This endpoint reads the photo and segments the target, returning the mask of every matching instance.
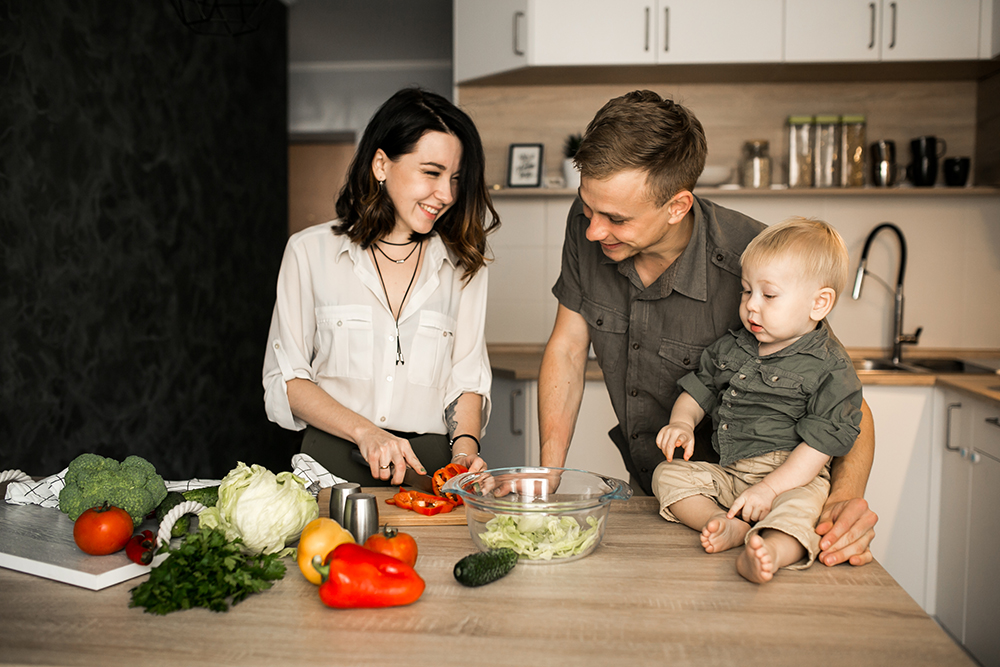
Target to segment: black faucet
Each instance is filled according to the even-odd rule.
[[[907,248],[903,233],[895,224],[885,222],[878,225],[870,232],[865,241],[855,281],[852,297],[856,301],[860,296],[863,279],[866,272],[867,259],[871,244],[876,235],[884,229],[891,230],[897,236],[900,247],[900,259],[899,268],[895,290],[895,310],[893,324],[892,347],[892,363],[898,366],[901,362],[902,344],[916,344],[922,331],[922,327],[918,327],[914,334],[902,334],[903,310],[903,285],[907,259]]]

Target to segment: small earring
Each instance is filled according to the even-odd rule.
[[[379,189],[382,190],[384,186],[385,180],[383,179],[384,180],[379,180],[377,181]]]

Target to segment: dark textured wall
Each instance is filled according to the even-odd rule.
[[[271,1],[259,32],[234,38],[196,35],[181,24],[168,1],[112,2],[105,0],[7,0],[0,4],[0,470],[17,467],[33,475],[54,474],[78,454],[89,450],[119,459],[132,452],[150,459],[167,479],[224,475],[239,460],[285,470],[298,439],[267,421],[263,408],[260,372],[276,277],[287,229],[286,7]]]

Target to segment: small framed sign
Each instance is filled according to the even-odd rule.
[[[540,187],[542,180],[543,144],[511,144],[509,151],[508,174],[508,187]]]

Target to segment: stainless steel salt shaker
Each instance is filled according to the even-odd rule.
[[[377,533],[379,524],[378,507],[375,496],[369,493],[361,493],[349,494],[346,500],[344,514],[346,523],[344,527],[353,535],[357,543],[363,545],[370,535]]]
[[[331,489],[329,512],[330,518],[345,528],[345,509],[346,501],[349,495],[356,494],[361,492],[359,483],[346,482],[334,485]]]

